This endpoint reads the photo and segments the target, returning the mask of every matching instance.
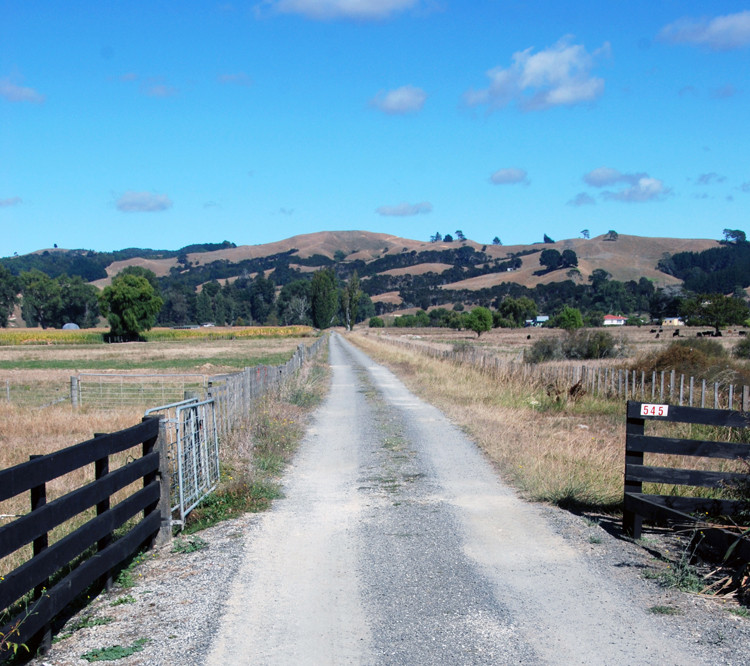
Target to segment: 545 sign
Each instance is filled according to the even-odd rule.
[[[652,404],[642,403],[640,409],[640,416],[664,417],[668,416],[669,406],[662,404]]]

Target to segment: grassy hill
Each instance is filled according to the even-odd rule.
[[[101,288],[109,283],[112,277],[127,265],[138,265],[150,269],[159,277],[168,276],[175,268],[184,273],[217,261],[235,264],[248,260],[290,253],[289,266],[304,273],[314,271],[318,267],[296,263],[295,259],[307,259],[318,256],[332,261],[339,258],[343,264],[359,261],[369,264],[383,257],[413,252],[417,253],[442,251],[468,247],[500,262],[519,255],[523,265],[519,269],[511,271],[504,270],[445,284],[443,288],[476,290],[506,282],[513,282],[527,287],[570,279],[566,270],[553,271],[544,275],[534,275],[540,270],[539,253],[542,249],[573,250],[578,257],[580,276],[573,276],[574,281],[585,282],[595,269],[605,269],[614,279],[624,281],[645,277],[655,281],[658,286],[679,283],[677,279],[656,270],[656,264],[664,254],[686,251],[698,252],[720,245],[716,240],[660,238],[620,235],[616,241],[606,240],[606,236],[562,240],[552,244],[539,244],[504,246],[485,245],[469,240],[463,242],[435,243],[364,231],[325,231],[291,237],[287,239],[262,245],[246,245],[206,252],[186,253],[191,267],[180,266],[175,256],[160,258],[138,256],[110,263],[105,269],[108,277],[92,282]],[[425,260],[414,265],[383,270],[384,275],[422,275],[429,272],[440,273],[451,268],[450,264]],[[243,273],[239,268],[235,276]]]

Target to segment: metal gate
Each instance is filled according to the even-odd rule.
[[[164,422],[170,472],[170,499],[172,523],[184,527],[186,515],[207,495],[217,487],[220,480],[219,447],[215,417],[215,407],[213,399],[200,401],[197,397],[146,410],[145,415],[160,415]]]

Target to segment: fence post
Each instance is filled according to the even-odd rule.
[[[156,449],[159,453],[159,470],[144,476],[143,482],[144,488],[158,478],[160,482],[160,497],[158,501],[144,509],[144,518],[154,511],[159,511],[161,519],[161,525],[159,531],[151,540],[151,547],[164,545],[171,540],[171,509],[169,497],[170,487],[170,475],[167,453],[166,420],[159,418],[159,428],[157,436],[142,443],[142,453],[144,457]],[[160,417],[150,416],[142,419],[144,421]]]
[[[109,473],[109,456],[105,456],[95,460],[95,480],[99,480]],[[110,498],[108,497],[96,504],[96,512],[97,516],[101,515],[110,509]],[[109,533],[97,542],[97,552],[102,552],[112,541],[112,533]],[[113,584],[113,577],[110,569],[100,581],[101,585],[109,592]],[[106,433],[94,433],[94,438],[99,438],[106,435]]]
[[[744,385],[742,395],[742,412],[746,412],[750,410],[750,386]]]
[[[78,378],[77,376],[70,376],[70,398],[71,404],[73,409],[77,409],[79,405]]]
[[[626,533],[630,535],[634,539],[638,539],[641,537],[642,525],[642,517],[632,511],[624,510],[623,515],[623,525]],[[626,437],[634,435],[644,435],[645,420],[641,418],[627,418],[626,427]],[[630,451],[626,449],[625,460],[625,464],[626,470],[629,465],[643,465],[644,461],[644,456],[643,452],[635,451]],[[627,480],[627,473],[624,485],[624,493],[642,493],[642,482],[639,482]]]
[[[42,508],[46,503],[46,484],[43,483],[30,489],[31,512]],[[38,635],[38,649],[40,653],[46,654],[51,647],[51,625],[47,624],[40,629]],[[48,533],[45,533],[33,540],[33,552],[32,557],[36,557],[42,554],[48,548]],[[49,586],[49,578],[39,584],[35,587],[33,597],[35,601],[41,598]],[[41,455],[30,455],[28,459],[33,460],[42,457]]]

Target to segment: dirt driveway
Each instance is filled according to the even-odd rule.
[[[207,664],[314,664],[661,664],[732,663],[732,653],[721,655],[685,622],[655,615],[647,609],[662,602],[662,592],[631,569],[624,578],[617,570],[593,566],[588,552],[565,539],[547,510],[522,502],[506,488],[473,444],[437,410],[416,398],[390,373],[335,334],[331,341],[332,391],[316,418],[286,484],[287,500],[279,503],[247,545],[246,557]],[[736,654],[738,664],[748,655]]]

